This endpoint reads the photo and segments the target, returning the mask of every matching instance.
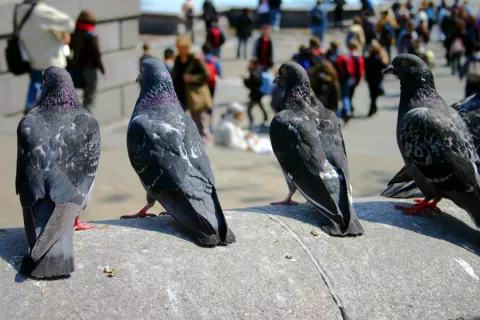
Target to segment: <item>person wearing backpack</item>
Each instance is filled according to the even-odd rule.
[[[353,102],[354,94],[357,87],[364,75],[365,71],[365,65],[364,58],[361,53],[360,49],[360,45],[358,41],[352,40],[348,45],[349,53],[347,57],[347,62],[349,74],[348,84],[349,88],[348,90],[352,112],[351,116],[353,116],[354,107]]]
[[[243,77],[243,81],[246,88],[250,90],[249,98],[250,100],[248,104],[247,110],[247,114],[249,119],[249,127],[252,131],[254,127],[254,120],[252,112],[253,108],[257,105],[259,106],[263,114],[263,121],[262,125],[265,126],[268,120],[268,116],[266,111],[263,105],[262,100],[263,94],[261,90],[262,84],[262,74],[264,70],[260,63],[258,59],[252,58],[249,62],[248,67],[249,77]]]
[[[216,18],[211,25],[211,26],[208,30],[206,38],[206,42],[211,48],[211,53],[218,58],[220,58],[221,48],[225,42],[226,38],[224,33],[221,29],[218,24],[218,18]]]
[[[465,91],[465,98],[476,93],[480,93],[480,46],[477,45],[474,52],[471,56],[467,58],[464,64],[460,70],[459,75],[460,81],[463,81],[464,78],[466,78]]]
[[[206,67],[209,72],[209,78],[207,82],[213,100],[214,99],[217,77],[218,76],[222,77],[222,71],[221,66],[217,57],[212,54],[212,48],[207,44],[202,45],[202,51],[203,55],[202,60]]]
[[[310,14],[310,23],[312,34],[319,39],[323,41],[325,33],[327,29],[328,25],[328,9],[329,11],[328,5],[322,0],[317,0],[317,4],[311,9]]]
[[[70,43],[70,34],[74,29],[75,23],[67,14],[60,11],[42,1],[36,0],[25,0],[24,3],[15,6],[15,13],[14,17],[17,27],[30,10],[28,18],[24,22],[18,36],[22,44],[22,56],[27,56],[29,64],[30,82],[28,88],[24,114],[28,113],[36,104],[40,97],[41,87],[43,81],[42,72],[50,66],[65,68],[67,64],[64,47]]]
[[[365,60],[365,68],[366,72],[365,77],[368,85],[370,97],[370,107],[368,117],[372,116],[378,111],[377,104],[377,98],[382,94],[381,86],[383,79],[383,70],[388,66],[389,60],[387,53],[377,41],[373,41],[369,51],[368,55]]]
[[[386,9],[381,12],[381,17],[377,24],[377,32],[379,35],[379,40],[381,44],[387,52],[390,60],[392,59],[391,52],[391,46],[395,44],[395,31],[397,27],[397,24],[394,18],[389,13],[388,9]]]
[[[71,36],[70,48],[73,53],[73,57],[70,65],[78,72],[77,75],[80,79],[74,79],[74,85],[78,88],[83,89],[83,107],[90,111],[95,104],[95,100],[98,82],[97,75],[97,69],[105,76],[105,69],[101,58],[101,54],[98,41],[98,37],[95,33],[96,19],[95,15],[91,11],[84,10],[78,16],[75,29]]]

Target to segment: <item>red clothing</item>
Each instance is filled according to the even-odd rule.
[[[76,26],[76,30],[77,29],[84,31],[88,33],[89,32],[93,32],[95,29],[95,25],[84,22],[77,22]]]
[[[325,55],[325,51],[319,48],[317,49],[312,50],[312,55],[316,56]]]
[[[268,66],[269,64],[269,47],[270,39],[268,38],[262,38],[260,53],[260,58],[259,56],[260,64],[263,66]]]
[[[350,78],[353,77],[356,83],[360,82],[365,72],[365,64],[363,56],[354,56],[350,54],[348,56],[342,55],[337,56],[336,66],[339,73],[340,82],[346,81]]]

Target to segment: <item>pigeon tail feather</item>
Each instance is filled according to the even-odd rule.
[[[404,182],[394,183],[388,186],[381,194],[381,196],[389,198],[398,198],[402,199],[415,198],[422,197],[422,194],[413,180],[412,181]]]
[[[351,217],[347,228],[343,228],[338,224],[332,221],[332,223],[327,225],[321,226],[321,230],[331,236],[344,237],[353,237],[360,236],[364,234],[364,230],[354,212]],[[353,207],[351,211],[353,212]]]

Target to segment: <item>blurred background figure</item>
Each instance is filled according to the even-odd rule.
[[[474,53],[467,58],[459,73],[460,80],[466,79],[465,90],[465,97],[478,93],[480,93],[480,47],[477,46]]]
[[[265,70],[270,69],[274,64],[274,45],[271,36],[271,26],[267,24],[262,27],[262,35],[254,42],[253,56],[261,67]]]
[[[396,35],[395,31],[397,28],[397,23],[394,18],[389,12],[386,8],[381,11],[380,18],[377,24],[376,30],[379,35],[379,39],[380,43],[386,51],[391,61],[392,58],[391,46],[395,44],[395,35]]]
[[[446,45],[448,49],[448,54],[451,67],[451,74],[454,75],[459,71],[461,67],[461,63],[462,55],[470,56],[473,50],[473,46],[466,32],[465,23],[463,20],[458,20],[456,24],[456,29],[451,31],[446,40]],[[466,51],[468,46],[468,52]]]
[[[257,11],[258,17],[258,25],[260,26],[269,25],[270,23],[270,12],[269,1],[267,0],[259,0],[259,3]]]
[[[175,55],[173,49],[169,48],[166,48],[164,52],[164,63],[166,67],[170,74],[171,76],[172,74],[175,61]]]
[[[343,18],[344,8],[343,8],[346,3],[346,1],[344,0],[333,0],[331,1],[335,4],[334,17],[334,28],[341,30],[343,29]]]
[[[314,64],[308,71],[312,89],[315,95],[326,108],[336,113],[338,110],[338,102],[340,98],[340,86],[337,72],[333,64],[323,56],[321,56],[315,60]]]
[[[329,8],[328,4],[323,1],[325,0],[317,0],[317,2],[310,12],[310,23],[312,34],[319,39],[323,41],[325,33],[328,27],[328,12]]]
[[[192,0],[186,0],[182,7],[183,17],[187,33],[190,33],[192,40],[193,44],[195,42],[195,38],[193,26],[194,26],[195,8],[194,4]]]
[[[260,89],[262,85],[262,77],[263,67],[256,58],[252,58],[249,62],[248,66],[248,70],[249,74],[248,77],[243,77],[243,81],[246,88],[250,90],[249,97],[250,100],[248,104],[247,111],[249,122],[249,126],[250,130],[254,130],[254,120],[252,112],[253,108],[257,105],[259,106],[263,114],[263,119],[262,126],[265,127],[268,121],[268,116],[266,111],[263,105],[262,100],[263,94]]]
[[[372,116],[378,111],[377,102],[378,97],[382,94],[382,90],[381,85],[383,80],[383,76],[382,71],[386,68],[389,63],[388,53],[383,49],[381,45],[376,41],[373,41],[369,50],[368,55],[365,60],[365,75],[368,86],[371,101],[370,104],[370,108],[368,113],[368,117]]]
[[[155,58],[151,54],[150,44],[146,42],[142,45],[143,53],[139,60],[139,68],[140,66],[142,61],[146,60],[144,59]]]
[[[176,43],[178,54],[176,58],[172,74],[173,83],[178,98],[184,110],[189,111],[200,133],[203,142],[205,146],[211,146],[213,139],[210,130],[210,117],[208,112],[212,107],[212,98],[207,84],[209,77],[209,72],[204,64],[195,54],[191,53],[192,42],[188,35],[179,35]]]
[[[272,26],[273,30],[277,31],[280,29],[281,15],[281,8],[282,0],[269,0],[270,18],[270,25]]]
[[[365,56],[368,52],[371,45],[372,41],[376,39],[377,37],[375,29],[375,24],[369,19],[369,15],[367,11],[362,11],[361,15],[362,25],[365,37],[365,44],[363,48],[363,53]]]
[[[346,44],[350,43],[350,41],[355,40],[357,41],[363,52],[363,50],[365,43],[365,33],[364,33],[362,20],[360,16],[356,16],[353,18],[353,22],[350,26],[347,32],[346,39]]]
[[[66,56],[64,50],[64,46],[70,44],[70,34],[74,29],[74,21],[66,14],[58,10],[42,1],[25,0],[22,4],[17,5],[15,8],[16,15],[14,18],[18,24],[29,11],[32,10],[21,31],[20,38],[24,50],[23,55],[27,57],[30,65],[30,82],[28,88],[24,113],[27,114],[36,104],[40,97],[42,81],[42,72],[50,66],[65,68],[67,64]]]
[[[225,33],[221,29],[218,23],[218,17],[211,22],[210,27],[207,32],[206,41],[206,43],[210,46],[211,50],[211,53],[218,58],[220,58],[221,54],[221,48],[224,44],[226,40],[226,38]]]
[[[234,149],[246,150],[253,149],[256,137],[254,133],[250,131],[244,130],[241,128],[241,124],[244,118],[245,109],[240,103],[233,102],[228,106],[227,110],[223,115],[215,131],[215,141],[216,145]]]
[[[253,22],[248,8],[244,8],[236,23],[236,33],[238,40],[237,55],[237,59],[240,59],[242,47],[243,47],[243,58],[247,60],[247,46],[248,40],[252,34]]]
[[[220,63],[218,58],[212,54],[211,47],[207,44],[202,45],[202,51],[203,55],[202,60],[206,67],[209,73],[209,77],[207,83],[212,100],[212,106],[210,110],[206,110],[210,117],[211,122],[213,118],[213,114],[215,107],[214,98],[215,96],[217,80],[217,76],[222,76],[222,71]]]
[[[218,17],[218,13],[212,1],[213,0],[205,0],[202,9],[203,7],[203,12],[202,17],[205,23],[205,30],[209,30],[211,26],[211,25]]]
[[[95,33],[96,19],[95,15],[91,12],[86,10],[80,13],[77,19],[75,30],[71,36],[71,41],[70,46],[73,53],[72,66],[75,70],[81,71],[76,74],[82,77],[83,101],[83,107],[90,111],[94,105],[98,84],[97,69],[105,76],[105,71],[101,56],[98,39],[98,37]]]

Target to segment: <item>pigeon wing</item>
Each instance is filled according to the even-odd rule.
[[[452,121],[451,115],[428,108],[417,108],[410,111],[405,115],[400,132],[400,141],[405,159],[418,169],[427,180],[439,190],[444,191],[466,191],[473,190],[477,185],[476,177],[478,168],[478,156],[465,126],[458,125],[459,121]]]
[[[313,204],[324,214],[337,223],[343,224],[343,219],[337,205],[332,197],[333,194],[336,199],[340,188],[340,183],[338,175],[333,166],[328,162],[314,121],[305,121],[301,118],[292,115],[291,121],[285,121],[277,115],[272,121],[270,131],[272,147],[277,158],[283,170],[293,181],[295,185],[305,197],[309,201]],[[291,111],[287,110],[282,113]]]
[[[150,121],[146,115],[139,115],[131,121],[127,135],[127,146],[131,164],[139,176],[144,186],[150,194],[154,195],[173,217],[189,229],[209,235],[215,234],[218,224],[227,226],[222,213],[218,214],[216,196],[213,185],[209,180],[197,167],[201,167],[197,158],[194,166],[189,156],[184,142],[186,129],[173,126],[167,123],[156,121]]]
[[[55,204],[59,205],[48,221],[41,235],[37,238],[36,243],[32,251],[32,257],[40,258],[71,225],[73,218],[83,210],[89,200],[98,164],[100,153],[100,137],[99,126],[95,119],[86,113],[77,114],[69,123],[58,127],[58,123],[50,124],[42,118],[38,117],[35,112],[26,116],[20,123],[17,130],[17,158],[16,191],[24,208],[33,208],[39,200],[48,196]],[[72,202],[72,206],[66,205]]]

